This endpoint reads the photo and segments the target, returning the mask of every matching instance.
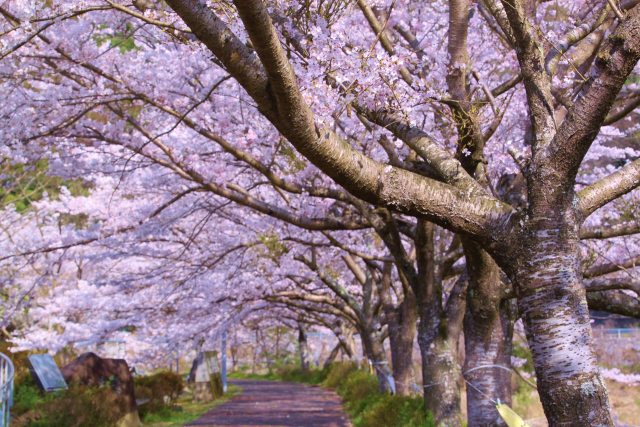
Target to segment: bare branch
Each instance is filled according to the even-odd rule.
[[[374,12],[365,0],[357,0],[358,7],[361,9],[371,28],[387,53],[391,56],[395,55],[395,50],[392,43],[387,34],[385,26],[379,21]],[[399,72],[404,81],[410,86],[412,83],[412,77],[408,70],[404,66],[400,66]]]
[[[365,285],[367,281],[366,275],[362,269],[357,263],[355,259],[349,254],[347,254],[342,257],[345,263],[354,276],[361,285]]]
[[[640,106],[640,94],[637,94],[624,101],[626,102],[617,108],[616,109],[614,105],[614,111],[611,111],[604,121],[603,124],[604,126],[611,125],[624,118],[630,113]]]

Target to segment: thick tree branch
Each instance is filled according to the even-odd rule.
[[[461,189],[466,189],[479,196],[488,196],[487,192],[465,170],[459,161],[453,157],[450,153],[434,141],[422,130],[409,124],[399,116],[385,111],[373,111],[360,106],[355,106],[368,120],[392,132],[394,136],[403,141],[423,159],[434,171],[440,180]]]
[[[583,276],[588,279],[620,271],[626,270],[633,269],[640,266],[640,255],[636,255],[638,256],[633,256],[621,262],[610,262],[596,265],[591,267],[584,272]]]
[[[635,234],[640,234],[640,221],[635,222],[623,223],[607,226],[587,227],[583,227],[580,232],[580,239],[604,239],[616,237],[627,236]]]
[[[640,186],[640,159],[637,159],[617,171],[579,191],[577,195],[578,199],[578,208],[583,220],[593,213],[594,211],[612,201],[632,191]]]
[[[640,278],[630,278],[600,278],[588,279],[583,282],[588,293],[589,292],[612,290],[631,290],[640,296]]]
[[[587,85],[582,95],[569,111],[550,145],[546,158],[548,166],[558,174],[559,178],[573,182],[583,159],[597,135],[619,92],[640,58],[640,8],[635,8],[628,12],[628,18],[620,24],[606,42],[597,57],[596,62],[596,75]]]
[[[553,98],[551,94],[551,77],[546,73],[544,59],[543,48],[537,34],[537,29],[531,24],[532,18],[526,14],[525,0],[502,0],[503,7],[509,23],[515,44],[516,51],[527,96],[529,111],[534,131],[534,139],[532,148],[535,158],[535,153],[547,145],[551,140],[555,130],[555,125],[553,107]]]
[[[271,106],[271,101],[267,92],[267,77],[259,60],[253,53],[208,6],[206,0],[167,0],[169,5],[184,21],[191,30],[215,55],[222,63],[226,69],[245,89],[261,108],[268,110]]]
[[[553,46],[551,50],[547,55],[545,62],[547,72],[551,75],[555,73],[556,66],[561,56],[573,46],[578,43],[594,31],[604,23],[609,13],[610,5],[605,5],[597,16],[597,17],[591,24],[583,23],[567,33],[564,37],[558,44]]]
[[[385,206],[400,212],[423,216],[448,228],[475,236],[481,240],[499,238],[512,209],[491,198],[484,199],[470,198],[468,193],[404,170],[381,164],[357,151],[331,131],[316,129],[312,115],[301,96],[295,78],[264,5],[261,0],[236,1],[241,18],[266,71],[267,81],[261,80],[262,73],[247,83],[252,84],[260,80],[271,101],[264,103],[262,97],[256,100],[261,110],[290,142],[307,158],[355,196],[375,204]],[[204,22],[197,12],[210,16],[212,11],[205,12],[206,5],[203,0],[180,1],[170,0],[171,4],[199,38],[201,33],[216,42],[207,44],[216,56],[228,54],[217,41],[221,38],[219,32],[229,30],[211,17]],[[253,97],[252,90],[258,97],[265,95],[252,86],[247,90]],[[255,63],[244,59],[243,64],[253,67]],[[251,74],[254,68],[246,68],[245,73]],[[241,55],[245,48],[235,55]]]
[[[636,318],[640,318],[640,300],[636,297],[631,296],[620,290],[613,290],[609,291],[587,292],[587,300],[589,308],[595,310],[599,310]]]
[[[495,20],[501,32],[502,33],[498,33],[500,37],[503,37],[510,46],[515,46],[515,41],[512,30],[505,12],[500,0],[482,0],[482,10],[486,9],[489,13]]]

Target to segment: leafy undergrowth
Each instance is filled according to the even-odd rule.
[[[125,405],[121,397],[117,394],[107,385],[100,387],[91,387],[73,385],[67,390],[44,394],[40,391],[32,379],[26,377],[16,385],[14,400],[12,426],[17,427],[79,427],[83,426],[104,427],[112,426],[125,415],[122,409]]]
[[[16,382],[12,415],[12,427],[113,427],[124,415],[122,398],[114,392],[108,384],[100,387],[90,387],[73,385],[67,390],[44,394],[37,386],[29,374],[20,377]],[[141,396],[149,400],[138,408],[144,427],[178,427],[196,419],[209,410],[225,402],[241,391],[239,387],[230,385],[227,394],[222,398],[209,403],[193,402],[191,394],[187,392],[180,394],[182,387],[182,378],[175,374],[163,372],[151,376],[136,378],[136,392],[138,387]],[[165,402],[164,396],[170,397]]]
[[[334,363],[330,367],[320,370],[303,371],[299,368],[283,367],[264,375],[239,373],[232,374],[237,378],[260,379],[299,382],[309,384],[318,385],[335,390],[343,399],[344,407],[355,427],[431,427],[435,426],[433,419],[424,409],[422,398],[416,397],[393,396],[379,392],[376,377],[366,371],[358,369],[354,363]]]
[[[233,385],[229,385],[227,393],[223,397],[212,402],[194,402],[190,393],[185,393],[178,398],[172,407],[164,407],[152,412],[146,413],[143,418],[143,427],[179,427],[198,418],[208,411],[225,402],[241,392],[241,388]]]
[[[148,413],[155,412],[166,411],[172,407],[180,396],[184,388],[184,382],[182,376],[176,373],[167,371],[161,371],[151,375],[134,377],[135,384],[134,386],[136,398],[148,400],[137,408],[142,420]]]

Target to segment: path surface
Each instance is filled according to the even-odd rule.
[[[321,427],[350,427],[349,422],[342,409],[340,398],[333,392],[317,387],[293,383],[246,380],[236,380],[231,382],[242,388],[242,393],[231,400],[217,407],[186,426],[237,426],[288,426]]]

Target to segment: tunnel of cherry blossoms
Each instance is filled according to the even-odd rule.
[[[171,425],[410,426],[640,426],[640,20],[639,0],[7,0],[0,2],[0,426],[167,426]]]

